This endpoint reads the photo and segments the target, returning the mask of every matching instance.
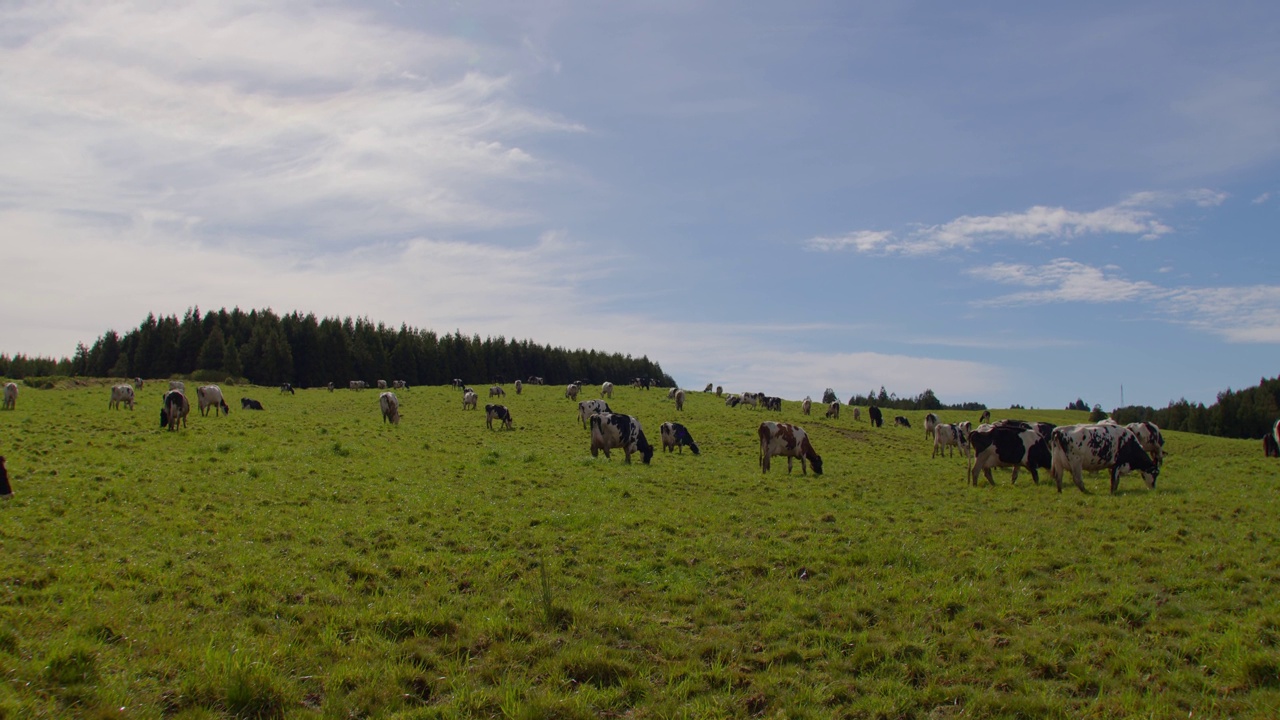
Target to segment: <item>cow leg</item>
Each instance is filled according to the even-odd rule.
[[[984,468],[984,475],[986,479],[991,486],[995,486],[996,484],[994,481],[992,471],[990,467]]]
[[[1110,493],[1114,495],[1117,493],[1119,480],[1118,466],[1113,466],[1110,470]]]
[[[1027,468],[1030,473],[1032,477],[1033,483],[1037,485],[1039,484],[1038,477],[1038,473],[1036,468],[1032,466],[1027,466]],[[1017,468],[1015,468],[1015,477],[1016,475]]]
[[[1082,472],[1080,468],[1073,467],[1072,470],[1074,483],[1082,493],[1088,493],[1083,483]]]

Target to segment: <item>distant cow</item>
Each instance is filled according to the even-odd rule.
[[[639,420],[627,415],[606,412],[593,415],[590,419],[591,433],[591,452],[593,457],[597,457],[599,451],[603,451],[607,459],[610,457],[610,449],[619,448],[623,450],[627,463],[631,463],[631,454],[639,452],[644,464],[649,464],[655,450],[648,442],[644,434]]]
[[[782,408],[782,398],[775,396],[767,396],[762,398],[762,403],[765,409],[780,412]]]
[[[713,383],[708,383],[704,389],[703,393],[709,393],[713,392]]]
[[[926,438],[930,439],[934,438],[934,428],[940,423],[938,416],[933,413],[927,413],[924,419],[924,426]]]
[[[382,392],[379,397],[379,402],[382,415],[383,421],[398,424],[400,420],[400,416],[398,399],[394,393],[390,392]]]
[[[735,407],[740,404],[741,400],[740,396],[733,394],[729,394],[725,399],[725,405],[728,407]]]
[[[523,384],[521,380],[518,379],[513,382],[517,395],[523,394],[522,393]]]
[[[894,421],[895,426],[899,426],[909,428],[911,427],[909,420],[904,416],[895,416]]]
[[[349,390],[358,390],[362,389],[365,385],[364,381],[351,380],[349,383]]]
[[[676,386],[674,386],[669,389],[667,397],[670,400],[675,398],[676,392],[680,389]]]
[[[1280,421],[1277,422],[1274,428],[1263,437],[1264,453],[1265,457],[1280,457],[1280,440],[1276,439],[1280,437]]]
[[[853,411],[853,418],[856,422],[861,420],[861,412],[858,407],[854,407],[852,413]]]
[[[463,394],[463,409],[477,409],[478,395],[472,391],[468,391]]]
[[[160,414],[160,427],[166,427],[171,431],[176,430],[179,420],[184,428],[187,426],[186,420],[190,407],[189,402],[182,390],[171,390],[163,396]]]
[[[509,430],[513,429],[512,421],[512,417],[509,411],[505,406],[496,404],[486,405],[486,425],[491,431],[493,428],[493,420],[498,420],[501,427],[505,427]]]
[[[689,446],[693,455],[698,455],[700,451],[698,446],[686,428],[681,423],[665,422],[660,427],[661,439],[664,450],[671,452],[673,448],[678,448],[681,453],[684,446]]]
[[[806,474],[806,459],[813,468],[816,475],[822,475],[822,460],[813,448],[804,430],[798,426],[766,420],[759,426],[758,433],[760,441],[760,466],[763,473],[770,471],[770,458],[775,455],[787,457],[789,475],[791,471],[793,458],[799,458],[802,469],[802,474]]]
[[[327,383],[327,388],[329,392],[333,392],[335,389],[335,383],[331,381]]]
[[[575,400],[580,391],[580,387],[576,384],[570,384],[566,386],[565,397],[572,400]]]
[[[456,388],[462,388],[464,383],[462,379],[458,378],[454,378],[452,381],[452,386]]]
[[[614,383],[605,381],[602,385],[601,390],[601,397],[607,397],[612,399],[612,395],[614,388]]]
[[[1136,435],[1126,427],[1112,424],[1058,426],[1053,430],[1051,438],[1051,472],[1061,493],[1062,477],[1067,471],[1071,472],[1075,484],[1082,492],[1086,492],[1082,479],[1082,470],[1091,472],[1106,469],[1110,471],[1111,493],[1117,492],[1120,475],[1135,470],[1141,473],[1148,488],[1154,489],[1160,470],[1142,447]]]
[[[676,407],[677,411],[682,411],[685,400],[685,394],[683,390],[677,390],[674,397],[676,403]]]
[[[544,378],[540,376],[529,376],[528,383],[532,385],[544,385]]]
[[[980,415],[979,424],[990,422],[991,414],[989,410],[984,410]]]
[[[136,377],[134,380],[134,386],[136,390],[142,389],[144,385],[144,380],[140,377]]]
[[[1052,455],[1047,438],[1034,427],[1026,423],[1010,424],[1001,423],[994,425],[984,425],[969,434],[968,438],[974,454],[974,462],[970,483],[977,486],[979,474],[984,474],[990,484],[995,485],[991,472],[992,467],[1014,467],[1012,481],[1016,482],[1017,470],[1022,466],[1030,472],[1034,483],[1038,484],[1038,469],[1052,469]]]
[[[5,465],[5,458],[0,455],[0,498],[8,498],[12,497],[13,493],[7,473]]]
[[[875,406],[870,406],[868,411],[870,423],[873,427],[882,427],[883,423],[883,416],[881,410]]]
[[[127,385],[118,385],[111,388],[111,397],[109,403],[109,408],[119,409],[122,404],[128,406],[130,410],[134,410],[134,401],[135,395],[133,386]]]
[[[741,396],[740,404],[744,406],[750,405],[752,407],[758,407],[758,394],[751,392],[744,392]]]
[[[934,428],[934,438],[932,458],[943,452],[947,452],[954,458],[954,449],[958,446],[964,456],[969,456],[969,444],[967,436],[957,424],[937,423]]]
[[[811,411],[812,401],[810,397],[806,396],[801,404],[801,410],[803,415],[810,415]]]
[[[197,387],[198,408],[202,416],[206,416],[209,408],[213,408],[214,415],[218,416],[220,411],[224,414],[229,414],[229,408],[225,402],[220,388],[216,385]]]
[[[723,390],[722,386],[716,386],[715,393],[717,397],[718,397],[722,396],[723,392]]]
[[[181,381],[173,380],[169,382],[169,390],[177,390],[181,392],[185,393],[185,384]]]
[[[385,380],[380,379],[376,381],[377,388],[381,390],[385,390],[389,387]]]
[[[296,393],[291,383],[286,382],[281,384],[280,391],[282,394],[287,392],[292,395]]]
[[[245,397],[242,397],[240,401],[242,405],[242,410],[256,410],[260,411],[265,410],[259,401]]]
[[[409,388],[407,381],[403,380],[395,380],[392,384],[393,389],[399,389],[408,390]]]
[[[611,412],[607,403],[603,400],[589,400],[579,402],[579,418],[584,428],[588,427],[591,416],[597,413],[607,412]]]
[[[841,405],[838,401],[834,401],[829,404],[825,414],[825,418],[833,418],[838,419],[840,414]]]
[[[499,386],[495,385],[490,387],[489,392],[489,397],[494,397],[496,396],[505,397],[505,390]]]
[[[1135,434],[1143,448],[1148,454],[1157,467],[1161,467],[1164,456],[1164,439],[1158,426],[1150,421],[1130,423],[1126,426]]]

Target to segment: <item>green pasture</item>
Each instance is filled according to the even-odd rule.
[[[190,415],[186,429],[171,433],[159,428],[160,381],[146,384],[135,411],[109,409],[106,382],[43,390],[23,386],[15,410],[0,412],[0,443],[16,495],[0,506],[0,718],[612,718],[1113,718],[1267,718],[1280,714],[1280,462],[1264,458],[1258,443],[1168,432],[1169,456],[1154,492],[1131,474],[1111,496],[1105,474],[1085,477],[1089,493],[996,470],[997,486],[969,486],[961,457],[931,459],[920,413],[905,412],[915,427],[871,429],[865,419],[803,417],[795,401],[778,413],[736,407],[695,390],[679,414],[663,390],[616,389],[612,408],[639,417],[655,445],[662,421],[683,421],[702,448],[702,455],[657,453],[651,466],[590,457],[588,437],[562,387],[506,388],[515,431],[486,431],[483,411],[462,411],[460,391],[432,386],[400,391],[402,424],[382,423],[375,392],[223,387],[232,411],[228,417]],[[765,418],[802,424],[826,463],[823,476],[758,471],[756,427]],[[1032,410],[1015,416],[1060,423],[1084,421],[1084,413]],[[265,412],[241,411],[242,395],[263,401]],[[978,418],[943,411],[944,422]]]

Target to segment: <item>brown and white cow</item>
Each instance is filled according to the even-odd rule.
[[[130,410],[134,410],[134,401],[135,395],[133,386],[127,385],[121,385],[113,386],[111,390],[111,397],[109,403],[109,409],[118,409],[123,405],[127,405]]]
[[[673,448],[678,448],[682,454],[683,446],[689,446],[694,455],[700,454],[700,449],[686,428],[681,423],[665,422],[660,427],[661,440],[664,450],[671,452]]]
[[[183,427],[187,426],[186,420],[190,407],[189,402],[182,390],[171,390],[163,396],[160,419],[160,427],[166,427],[171,431],[175,431],[180,421]]]
[[[655,450],[648,442],[644,434],[639,420],[627,415],[607,412],[592,415],[590,419],[591,433],[591,452],[593,457],[597,457],[599,451],[603,451],[607,459],[610,457],[610,449],[619,448],[623,450],[626,463],[630,463],[632,453],[639,453],[644,463],[649,465]]]
[[[504,427],[509,430],[513,429],[513,422],[511,414],[505,406],[498,404],[486,404],[486,425],[488,429],[493,430],[493,420],[498,420],[501,427]]]
[[[202,386],[197,388],[198,407],[202,416],[206,416],[209,408],[212,407],[215,416],[218,416],[220,411],[224,414],[229,414],[229,408],[225,402],[220,388],[216,385],[210,385],[208,386]]]
[[[760,465],[762,473],[770,471],[770,458],[775,455],[787,457],[789,475],[791,471],[793,458],[799,458],[802,469],[802,474],[806,474],[806,460],[811,464],[816,475],[822,475],[822,460],[812,446],[804,430],[798,426],[772,421],[766,421],[760,424],[758,431],[760,442]]]
[[[391,391],[380,393],[379,402],[384,423],[389,422],[393,424],[398,424],[400,420],[399,404],[397,396]]]
[[[1050,445],[1052,454],[1051,471],[1060,493],[1064,474],[1070,470],[1075,484],[1082,492],[1086,492],[1082,478],[1082,471],[1110,470],[1111,493],[1117,492],[1120,475],[1130,471],[1141,472],[1148,488],[1154,489],[1160,469],[1142,447],[1136,435],[1126,427],[1115,424],[1095,424],[1087,424],[1056,427],[1052,432]]]

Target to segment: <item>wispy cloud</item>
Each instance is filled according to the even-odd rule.
[[[1144,281],[1129,281],[1117,276],[1112,269],[1101,269],[1063,258],[1059,258],[1041,266],[1001,263],[971,269],[965,272],[975,277],[1008,285],[1017,285],[1039,288],[978,302],[979,305],[998,305],[1020,303],[1083,302],[1090,303],[1104,303],[1131,300],[1164,293],[1160,287]]]
[[[1263,204],[1267,202],[1273,197],[1273,193],[1269,191],[1268,192],[1264,192],[1259,195],[1252,200],[1252,204]]]
[[[816,237],[806,241],[805,248],[823,252],[854,250],[861,253],[916,256],[933,255],[952,250],[969,250],[980,244],[1004,241],[1022,241],[1067,240],[1090,235],[1128,235],[1150,240],[1173,232],[1173,228],[1156,214],[1156,210],[1188,202],[1204,208],[1219,205],[1227,198],[1225,193],[1204,189],[1182,192],[1160,192],[1152,191],[1137,193],[1114,205],[1091,211],[1074,211],[1061,207],[1035,206],[1021,212],[984,216],[962,216],[943,224],[923,226],[900,234],[889,231],[862,230],[835,237]]]

